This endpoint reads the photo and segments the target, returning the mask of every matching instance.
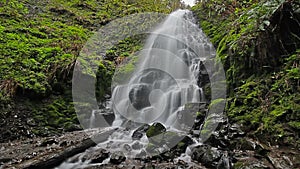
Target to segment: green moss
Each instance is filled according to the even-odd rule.
[[[52,85],[54,81],[69,81],[72,76],[71,72],[79,52],[86,41],[95,31],[108,22],[117,18],[134,13],[143,12],[157,12],[168,13],[175,8],[167,9],[168,1],[153,3],[155,1],[132,1],[133,3],[125,1],[117,1],[107,0],[99,2],[94,0],[84,1],[72,1],[52,0],[46,3],[41,1],[10,0],[12,1],[2,2],[0,8],[0,13],[4,15],[0,20],[1,25],[0,30],[0,41],[6,43],[0,43],[0,75],[1,77],[0,86],[8,86],[1,88],[1,96],[11,97],[20,94],[25,95],[25,93],[30,92],[34,95],[45,97],[52,92]],[[138,50],[136,40],[124,40],[117,48],[117,53],[126,56],[132,51],[130,49]]]
[[[287,28],[284,30],[280,28],[283,24],[290,28],[300,25],[296,12],[300,8],[294,3],[285,3],[282,1],[271,2],[267,1],[236,1],[235,5],[227,1],[205,1],[197,4],[192,9],[199,18],[202,29],[210,38],[217,50],[217,58],[221,60],[225,68],[228,88],[228,97],[226,107],[226,111],[231,122],[237,122],[243,124],[245,130],[252,134],[256,134],[263,141],[269,140],[271,142],[292,136],[296,141],[299,140],[299,132],[295,131],[298,126],[299,117],[300,93],[299,69],[300,59],[300,42],[294,38],[297,31]],[[292,13],[291,20],[286,19],[284,24],[278,16],[285,16],[283,9]],[[297,20],[299,22],[294,25],[293,20]],[[279,45],[278,41],[279,38],[283,38]],[[289,47],[290,43],[293,43],[293,48]],[[290,131],[295,132],[291,136]],[[283,36],[281,32],[287,33]]]
[[[147,12],[152,12],[169,13],[173,10],[178,7],[179,0],[173,1],[165,1],[143,0],[135,1],[107,0],[102,1],[94,0],[89,0],[85,1],[79,0],[70,1],[56,0],[51,0],[46,2],[37,0],[28,1],[26,0],[10,0],[0,2],[0,99],[0,112],[4,112],[8,105],[17,105],[13,103],[19,101],[29,100],[25,107],[27,113],[24,117],[32,117],[37,125],[37,127],[33,127],[34,133],[38,135],[46,135],[51,132],[56,133],[63,130],[67,131],[73,129],[72,124],[78,124],[77,117],[73,107],[73,102],[71,98],[71,86],[73,69],[80,52],[87,40],[100,28],[111,21],[124,16],[136,13]],[[132,37],[123,40],[112,48],[106,54],[106,60],[102,60],[97,63],[99,67],[96,73],[87,71],[86,76],[97,77],[96,88],[96,96],[98,101],[102,101],[105,95],[110,93],[111,79],[114,73],[115,65],[115,61],[117,57],[129,57],[132,53],[141,50],[143,35]],[[9,109],[18,111],[19,107],[13,107]],[[46,130],[44,126],[48,126]]]
[[[166,131],[166,128],[160,123],[154,123],[154,124],[150,126],[148,130],[146,132],[146,136],[149,138],[159,135]]]

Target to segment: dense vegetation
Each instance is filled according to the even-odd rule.
[[[72,104],[71,89],[71,83],[73,68],[80,51],[87,40],[96,31],[104,25],[117,18],[136,13],[147,12],[152,12],[169,13],[180,5],[179,1],[133,0],[104,0],[100,1],[92,0],[51,0],[47,1],[31,0],[5,0],[0,2],[0,97],[0,122],[1,132],[0,142],[11,139],[17,138],[21,135],[31,137],[38,135],[44,135],[77,129],[81,128],[74,124],[78,123]],[[99,66],[98,77],[107,81],[106,88],[97,90],[97,96],[101,99],[109,89],[110,84],[110,80],[116,65],[114,61],[118,56],[128,56],[130,53],[141,45],[141,38],[130,38],[118,43],[120,44],[106,52],[109,59]]]
[[[295,1],[254,1],[240,1],[232,0],[220,1],[215,0],[211,1],[202,1],[192,8],[199,19],[199,23],[203,30],[211,39],[217,50],[217,58],[222,61],[226,72],[228,91],[228,97],[226,111],[230,121],[240,123],[249,136],[274,144],[281,144],[299,146],[300,116],[300,28],[300,4]]]
[[[17,138],[21,136],[33,137],[37,135],[46,135],[79,129],[77,117],[74,111],[71,94],[71,82],[74,64],[83,46],[94,32],[114,19],[135,13],[152,12],[169,13],[180,6],[179,1],[149,0],[104,0],[100,1],[92,0],[50,0],[46,1],[32,0],[9,0],[0,2],[0,122],[0,142]],[[300,113],[300,6],[297,1],[276,0],[271,1],[213,0],[199,1],[192,9],[199,20],[200,26],[211,39],[217,50],[217,57],[223,64],[226,72],[228,91],[228,97],[226,111],[230,121],[240,123],[249,136],[257,138],[263,141],[270,141],[275,144],[292,144],[299,147]],[[103,99],[110,90],[110,82],[117,63],[116,58],[125,58],[141,48],[143,36],[125,39],[116,46],[106,52],[105,60],[100,64],[97,77],[103,88],[97,88],[96,94],[98,99]],[[120,67],[119,71],[126,71],[133,66],[129,64],[125,67]]]

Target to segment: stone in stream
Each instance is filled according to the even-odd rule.
[[[160,123],[156,123],[152,124],[146,132],[146,136],[149,138],[156,136],[160,134],[161,134],[166,131],[166,130],[165,126]]]
[[[150,125],[146,124],[143,125],[134,131],[132,137],[133,140],[137,140],[141,139],[148,129],[149,129]]]
[[[141,149],[141,148],[144,146],[139,143],[139,142],[135,142],[134,144],[133,142],[132,149],[137,150]]]
[[[110,162],[113,164],[121,164],[124,160],[125,162],[126,158],[123,152],[119,151],[112,153],[112,154],[110,158]]]
[[[98,149],[98,150],[90,152],[87,152],[85,156],[81,159],[84,161],[89,160],[91,160],[91,163],[100,163],[102,162],[109,157],[110,153],[107,150],[103,149]]]
[[[140,110],[146,107],[151,106],[150,101],[149,103],[148,97],[144,97],[149,95],[151,92],[151,86],[146,84],[140,84],[132,87],[129,93],[129,97],[130,101],[134,108],[137,108],[135,109]]]

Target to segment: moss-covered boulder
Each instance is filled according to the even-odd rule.
[[[146,132],[146,136],[149,138],[159,135],[167,131],[166,130],[166,129],[164,125],[160,123],[155,123],[153,124],[152,124]]]

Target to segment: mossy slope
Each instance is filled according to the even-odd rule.
[[[243,124],[245,130],[248,131],[250,136],[258,138],[262,141],[269,141],[272,143],[292,144],[294,146],[299,146],[300,98],[300,70],[299,66],[300,62],[300,7],[298,3],[294,1],[231,1],[206,1],[200,2],[192,9],[198,17],[200,25],[205,33],[210,37],[217,50],[217,56],[222,62],[225,68],[228,87],[228,100],[226,110],[231,122],[238,122]]]
[[[74,109],[72,105],[71,88],[71,83],[73,68],[81,50],[88,39],[93,33],[106,24],[117,18],[136,13],[147,12],[152,12],[169,13],[180,5],[179,1],[132,0],[104,0],[100,1],[92,0],[51,0],[47,1],[31,0],[5,0],[0,2],[0,115],[1,121],[0,125],[1,129],[0,142],[20,137],[21,135],[31,137],[37,135],[47,135],[46,129],[50,133],[56,133],[74,128],[74,123],[78,123]],[[137,38],[129,38],[119,43],[119,46],[113,48],[107,52],[108,59],[99,65],[99,70],[97,74],[98,83],[104,83],[96,86],[104,86],[97,89],[96,95],[100,101],[109,90],[111,78],[114,72],[115,62],[115,58],[122,56],[126,56],[133,51],[138,49],[141,44],[141,39]]]

